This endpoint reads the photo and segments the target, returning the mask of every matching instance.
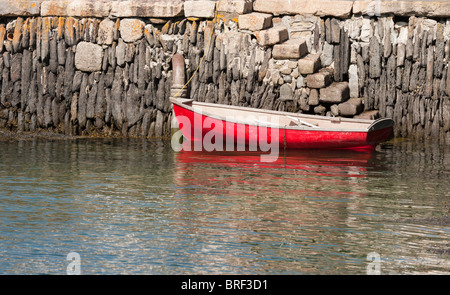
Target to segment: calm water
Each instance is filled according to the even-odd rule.
[[[261,163],[256,153],[215,154],[205,153],[174,153],[169,144],[139,140],[97,140],[51,141],[26,141],[0,142],[0,274],[66,274],[68,264],[67,255],[72,252],[79,253],[81,274],[364,274],[375,265],[380,267],[381,274],[450,273],[450,151],[449,147],[422,146],[411,142],[388,143],[373,154],[311,151],[283,154],[275,163]],[[380,260],[368,260],[368,254],[376,252]]]

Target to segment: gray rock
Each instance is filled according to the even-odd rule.
[[[274,45],[272,54],[274,59],[298,59],[304,56],[308,53],[308,49],[306,43],[303,39],[292,39],[283,43]]]
[[[55,73],[57,72],[58,62],[57,46],[57,42],[56,38],[51,38],[51,40],[49,42],[49,67],[51,72]]]
[[[116,70],[110,96],[111,114],[114,124],[118,129],[122,129],[123,121],[124,117],[122,113],[122,106],[123,86],[123,82],[122,71],[120,67],[117,67]]]
[[[406,54],[406,45],[402,43],[399,43],[397,46],[397,66],[403,66]]]
[[[336,44],[340,42],[341,34],[341,30],[339,24],[339,20],[334,18],[330,20],[330,24],[331,42]]]
[[[360,38],[362,42],[369,42],[370,39],[373,34],[373,29],[371,24],[371,20],[368,18],[363,18],[362,21],[361,31]]]
[[[433,88],[433,77],[435,64],[434,57],[434,46],[430,46],[428,47],[427,58],[426,75],[425,94],[424,92],[425,97],[430,97],[432,96]]]
[[[314,113],[320,115],[325,115],[326,111],[327,110],[325,106],[321,105],[317,105],[319,106],[314,107]]]
[[[198,0],[196,1],[186,1],[184,5],[184,13],[186,17],[212,18],[214,18],[215,13],[216,3],[213,1],[206,1]]]
[[[115,22],[109,19],[104,19],[104,20],[100,22],[98,32],[97,42],[100,44],[111,45],[114,40],[114,38]]]
[[[364,107],[362,103],[362,99],[360,98],[351,98],[345,102],[338,105],[339,113],[340,115],[345,116],[354,116],[360,114],[363,110]]]
[[[330,114],[333,116],[338,116],[339,114],[339,108],[337,104],[334,104],[330,106]]]
[[[239,15],[238,23],[241,30],[245,30],[256,31],[263,30],[269,28],[272,24],[272,14],[267,14],[255,12],[254,12],[252,13],[251,13]]]
[[[311,88],[322,88],[326,87],[330,85],[332,81],[332,73],[328,70],[323,69],[325,70],[322,70],[317,73],[309,75],[306,78],[306,85]]]
[[[59,40],[57,46],[57,56],[58,64],[61,65],[65,65],[66,57],[66,49],[65,42],[61,40]]]
[[[75,64],[76,68],[82,71],[89,72],[100,71],[102,67],[103,54],[103,50],[101,46],[88,42],[81,42],[77,45],[77,49],[75,55]]]
[[[95,105],[95,117],[99,117],[104,120],[104,116],[106,109],[105,88],[105,75],[102,74],[99,79],[97,87],[97,93]]]
[[[71,17],[67,17],[65,21],[64,30],[64,39],[66,43],[68,46],[72,46],[76,44],[76,23],[75,19]]]
[[[439,26],[437,27],[436,38],[435,60],[434,71],[434,76],[439,78],[442,77],[443,70],[444,64],[445,49],[444,30],[444,26]]]
[[[25,130],[24,121],[24,116],[22,112],[18,112],[17,121],[17,131],[19,132],[23,132]]]
[[[353,117],[356,119],[363,119],[374,120],[380,117],[379,112],[378,110],[373,110],[371,111],[367,111]]]
[[[358,70],[357,65],[354,64],[350,65],[348,72],[349,80],[350,97],[358,97],[359,95],[359,87]]]
[[[284,75],[283,78],[284,83],[292,83],[293,79],[294,78],[290,75]]]
[[[81,82],[82,84],[83,73],[79,71],[76,71],[73,75],[72,87],[72,91],[75,92],[79,91],[80,90]]]
[[[13,51],[15,52],[19,52],[21,48],[22,30],[23,24],[24,22],[22,17],[18,17],[16,21],[12,43]]]
[[[286,84],[283,84],[280,88],[280,97],[279,99],[283,101],[293,100],[293,91],[290,85]]]
[[[308,55],[298,61],[299,71],[302,74],[311,74],[317,71],[320,67],[321,66],[320,61],[320,55],[318,54],[308,54]]]
[[[333,45],[328,43],[329,42],[325,42],[323,46],[323,49],[320,57],[322,66],[326,67],[332,64],[333,60],[333,50],[334,46]]]
[[[369,74],[370,78],[376,78],[380,77],[381,73],[381,52],[380,45],[376,37],[372,37],[370,40],[369,53],[370,58],[369,67]]]
[[[28,50],[24,50],[23,53],[21,68],[21,100],[21,106],[22,110],[25,110],[26,104],[26,102],[28,98],[29,87],[32,71],[31,66],[32,68],[32,53]]]
[[[75,72],[74,59],[74,53],[73,53],[71,48],[68,48],[67,52],[66,53],[65,65],[64,74],[64,95],[67,99],[68,98],[72,96],[71,93],[73,86],[74,76]]]
[[[297,79],[296,86],[297,89],[299,89],[305,86],[305,78],[301,75],[299,75]]]
[[[128,123],[128,127],[130,127],[134,125],[141,119],[140,116],[140,110],[139,112],[140,104],[139,89],[133,84],[131,84],[126,94],[126,116]]]
[[[119,39],[118,44],[116,47],[116,49],[115,56],[117,61],[117,65],[122,66],[125,64],[126,56],[127,46],[123,41],[122,39]]]
[[[163,134],[164,115],[160,110],[159,110],[158,110],[156,115],[155,130],[155,136],[157,137],[161,137]]]
[[[127,19],[122,19],[120,22],[119,29],[121,38],[126,42],[129,43],[135,42],[143,37],[145,23],[138,19],[126,18]]]
[[[57,127],[61,120],[60,121],[60,116],[59,114],[60,108],[58,104],[57,100],[56,98],[51,101],[51,113],[53,124],[53,126]]]
[[[43,114],[44,116],[44,128],[50,127],[52,122],[51,109],[51,104],[52,100],[50,95],[46,95],[44,98],[45,103],[44,104]]]
[[[14,54],[11,59],[11,65],[10,78],[12,83],[16,82],[16,81],[20,80],[21,76],[22,64],[22,54],[20,53],[16,53],[18,54]]]
[[[86,112],[88,96],[88,74],[84,73],[82,76],[82,80],[80,88],[80,93],[78,99],[78,110],[77,114],[78,122],[79,126],[84,127],[86,126],[86,122],[87,120],[86,116]]]
[[[325,88],[320,89],[320,97],[319,101],[322,103],[341,103],[345,101],[349,98],[349,89],[348,82],[333,82],[331,85]]]
[[[289,34],[287,28],[283,26],[278,26],[266,30],[256,31],[255,33],[258,43],[262,46],[268,46],[283,42],[289,39]]]
[[[308,100],[308,104],[311,106],[315,106],[319,105],[319,91],[316,89],[311,89],[310,94]]]
[[[41,34],[40,43],[41,47],[40,56],[42,61],[47,61],[49,52],[49,32],[51,31],[50,27],[51,27],[50,21],[51,22],[50,18],[46,17],[47,18],[42,18],[41,29]]]
[[[93,119],[95,116],[95,105],[97,96],[98,88],[98,83],[94,83],[91,87],[88,94],[86,112],[86,117],[89,119]]]

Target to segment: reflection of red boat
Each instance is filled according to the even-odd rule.
[[[352,194],[348,188],[360,187],[363,192],[366,181],[357,181],[367,177],[367,169],[377,162],[375,153],[355,153],[349,150],[287,150],[281,155],[272,161],[260,162],[261,152],[204,152],[182,151],[175,154],[176,170],[174,183],[180,188],[180,192],[185,193],[201,192],[208,191],[213,194],[221,193],[227,195],[248,196],[256,193],[260,195],[288,194],[298,196],[307,194],[312,196],[347,195]]]
[[[192,164],[216,166],[233,168],[234,167],[248,170],[264,168],[289,170],[290,169],[298,169],[302,170],[306,168],[317,167],[325,168],[329,170],[333,167],[340,171],[347,171],[349,167],[358,167],[358,169],[365,169],[374,158],[373,154],[369,153],[353,153],[348,150],[335,150],[331,151],[315,150],[305,150],[301,151],[289,150],[282,154],[265,163],[260,162],[261,152],[240,152],[236,151],[230,152],[225,151],[221,152],[216,151],[212,152],[203,151],[199,152],[189,152],[183,151],[176,154],[176,159],[179,164]]]
[[[390,119],[369,120],[318,116],[265,110],[234,106],[198,102],[188,99],[171,98],[174,107],[174,111],[182,134],[187,140],[204,142],[207,138],[215,146],[221,138],[223,146],[229,143],[250,146],[255,145],[264,151],[264,143],[268,147],[275,146],[288,149],[343,149],[372,150],[380,143],[386,140],[392,132],[394,122]]]

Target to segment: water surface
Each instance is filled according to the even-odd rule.
[[[67,255],[72,252],[79,253],[81,274],[366,274],[374,261],[368,259],[369,253],[376,253],[381,274],[450,273],[450,186],[450,149],[445,146],[422,145],[406,141],[386,144],[373,153],[310,151],[281,153],[277,161],[263,164],[256,153],[220,153],[174,152],[168,143],[144,140],[80,139],[76,140],[36,140],[0,142],[0,274],[66,274],[68,264]]]

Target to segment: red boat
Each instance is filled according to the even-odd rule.
[[[298,149],[347,149],[373,151],[378,144],[388,139],[392,131],[394,123],[392,119],[384,118],[373,120],[318,116],[226,105],[198,102],[191,99],[170,98],[182,135],[195,146],[196,144],[204,150],[230,151],[240,146],[245,146],[251,150],[259,150],[266,151],[271,148]]]

